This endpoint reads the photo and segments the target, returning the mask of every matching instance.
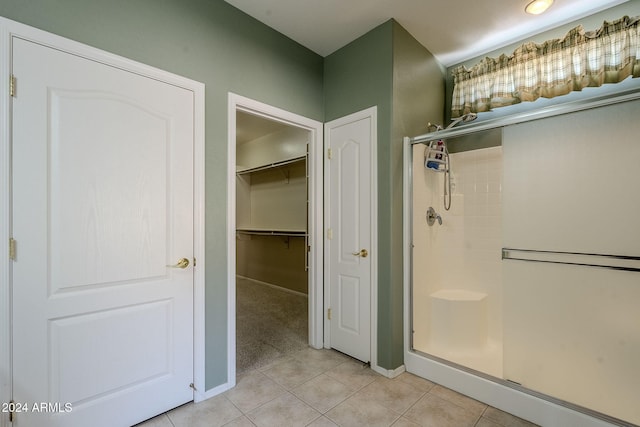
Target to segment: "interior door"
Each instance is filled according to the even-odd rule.
[[[330,326],[330,346],[365,362],[370,362],[371,324],[371,292],[372,258],[371,248],[372,234],[371,213],[374,208],[371,195],[371,150],[375,149],[372,132],[372,117],[362,113],[357,113],[326,124],[327,146],[329,157],[327,161],[328,189],[325,204],[327,208],[327,235],[329,304],[328,319]]]
[[[182,88],[16,37],[12,41],[12,72],[18,81],[16,95],[12,100],[13,127],[12,148],[13,201],[12,206],[13,236],[17,242],[16,259],[12,267],[13,401],[21,403],[44,405],[39,412],[32,407],[16,415],[16,426],[130,426],[193,399],[193,240],[193,92]]]

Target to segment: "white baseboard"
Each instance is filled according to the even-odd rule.
[[[282,291],[294,294],[308,298],[308,294],[293,290],[274,284],[247,277],[239,275],[236,275],[237,278],[247,280],[257,284],[259,284],[273,288]]]
[[[378,373],[386,377],[391,379],[396,377],[406,371],[405,366],[406,365],[401,365],[401,366],[397,368],[392,370],[388,370],[379,366],[375,365],[372,365],[371,368],[373,371]]]

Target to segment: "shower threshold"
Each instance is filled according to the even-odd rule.
[[[448,361],[462,367],[468,367],[475,372],[482,372],[487,374],[492,377],[499,378],[503,378],[503,351],[501,343],[489,342],[481,348],[458,349],[454,350],[450,349],[445,346],[428,343],[413,350],[419,353],[427,355],[431,355],[440,359]]]

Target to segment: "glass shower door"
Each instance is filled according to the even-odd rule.
[[[637,218],[640,207],[637,185],[640,180],[640,145],[637,140],[640,129],[637,118],[639,100],[507,127],[503,133],[504,175],[503,201],[504,359],[504,378],[539,392],[631,423],[640,424],[640,261],[640,229]],[[610,123],[626,123],[621,128],[611,127]]]

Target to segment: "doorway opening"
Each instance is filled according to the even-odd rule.
[[[229,356],[233,375],[263,366],[281,357],[311,346],[319,349],[323,346],[322,313],[323,294],[322,277],[322,124],[246,98],[229,94],[229,220],[229,335],[233,342]]]

